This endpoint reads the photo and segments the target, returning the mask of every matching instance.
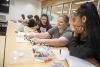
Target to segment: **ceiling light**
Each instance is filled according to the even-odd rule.
[[[74,4],[82,4],[88,2],[94,2],[94,0],[88,0],[90,1],[85,1],[77,2]]]
[[[57,13],[60,14],[62,13],[62,12],[62,11],[58,11]],[[68,11],[63,11],[63,12],[63,13],[68,13],[66,12]]]
[[[10,0],[5,0],[8,2]]]

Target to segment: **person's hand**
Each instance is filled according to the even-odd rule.
[[[30,40],[32,41],[30,42],[32,42],[37,45],[46,45],[46,43],[44,39],[34,38]]]
[[[26,33],[26,35],[32,38],[35,36],[34,32],[29,32],[31,33]]]
[[[26,33],[34,32],[33,29],[30,28],[26,26],[25,25],[24,30]]]
[[[33,38],[32,37],[31,42],[34,42],[36,44],[41,44],[41,42],[42,44],[41,39],[37,38]]]

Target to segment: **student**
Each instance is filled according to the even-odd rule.
[[[26,32],[37,32],[37,28],[38,28],[37,24],[34,19],[31,18],[31,20],[30,18],[27,24],[27,27],[26,25],[24,29],[25,31]]]
[[[37,24],[34,19],[30,19],[28,22],[27,26],[29,27],[33,27],[38,25]]]
[[[35,21],[38,25],[40,22],[40,20],[38,15],[35,15],[34,18]]]
[[[95,58],[98,62],[99,64],[100,62],[100,20],[97,10],[95,6],[92,2],[88,2],[83,4],[77,9],[77,10],[72,19],[73,23],[72,21],[72,25],[74,29],[74,35],[70,45],[69,44],[69,49],[70,55],[80,58],[88,60],[90,59],[91,61],[93,57],[93,61],[91,62],[95,63],[94,60]]]
[[[33,15],[29,15],[27,16],[28,20],[29,20],[33,19]]]
[[[21,16],[23,21],[24,19],[25,21],[25,15],[23,14]]]
[[[38,23],[39,29],[38,27],[38,32],[44,32],[48,31],[51,27],[51,25],[50,25],[48,16],[46,14],[42,14],[41,16],[41,20],[39,24]]]
[[[21,23],[25,22],[25,18],[26,19],[24,14],[22,14],[20,19],[19,22]]]
[[[17,27],[16,31],[19,32],[24,32],[24,24],[27,22],[24,14],[22,14],[20,20],[18,20]]]
[[[72,33],[69,27],[69,20],[68,16],[64,15],[60,16],[59,17],[57,20],[57,22],[58,22],[56,27],[52,28],[51,29],[44,33],[34,33],[30,34],[31,38],[32,36],[38,38],[41,38],[39,39],[35,39],[33,38],[32,40],[37,43],[41,44],[42,43],[48,44],[50,46],[60,47],[61,46],[67,46],[65,45],[69,44],[69,42],[72,36]]]
[[[33,27],[37,25],[37,24],[33,18],[33,15],[29,15],[27,16],[28,20],[27,26],[29,27]]]

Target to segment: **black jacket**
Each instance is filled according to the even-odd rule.
[[[80,41],[80,37],[73,37],[71,41],[69,47],[68,45],[69,52],[70,50],[70,55],[75,56],[80,58],[85,59],[89,58],[93,56],[93,51],[91,47],[87,42],[87,38],[85,38],[81,40]]]

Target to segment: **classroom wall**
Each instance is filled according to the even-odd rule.
[[[38,0],[11,0],[10,6],[10,10],[8,16],[7,15],[8,19],[13,20],[18,20],[21,14],[25,14],[26,16],[30,14],[34,15],[38,14],[39,16],[41,13],[41,2]]]

